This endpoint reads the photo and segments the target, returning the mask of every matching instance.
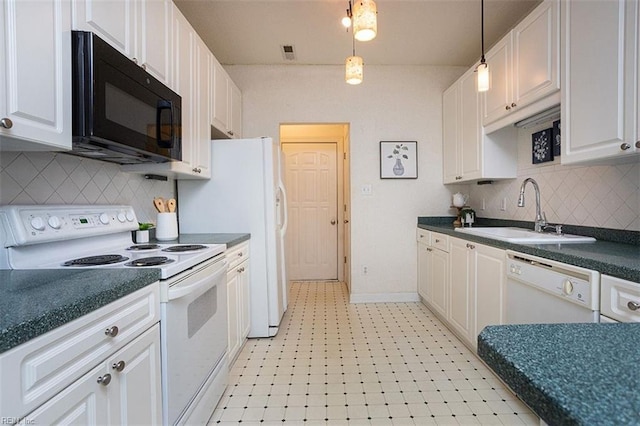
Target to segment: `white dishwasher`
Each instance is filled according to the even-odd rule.
[[[507,324],[562,323],[599,322],[600,273],[595,271],[509,250],[507,250],[506,272],[507,276],[505,316]]]

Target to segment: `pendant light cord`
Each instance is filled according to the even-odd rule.
[[[482,48],[481,64],[482,64],[486,63],[484,54],[485,53],[484,48],[484,0],[481,0],[481,50]]]

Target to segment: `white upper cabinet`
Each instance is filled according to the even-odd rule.
[[[487,130],[492,131],[532,115],[560,102],[559,22],[559,4],[557,0],[546,0],[533,11],[487,53],[486,59],[490,69],[490,89],[482,95],[483,109],[482,125],[486,126],[501,121]]]
[[[0,6],[0,80],[3,86],[0,92],[0,150],[26,151],[31,150],[71,150],[72,135],[71,96],[71,3],[64,1],[38,2],[19,0],[4,0]]]
[[[242,121],[241,112],[241,107],[242,97],[239,89],[230,78],[220,63],[214,59],[213,74],[211,121],[218,134],[227,138],[240,138]]]
[[[172,61],[171,16],[173,9],[173,4],[171,0],[150,0],[132,1],[110,0],[78,0],[73,2],[73,28],[77,30],[91,31],[138,64],[159,80],[169,86],[171,79],[170,73]]]
[[[583,163],[608,159],[624,159],[640,152],[639,96],[640,76],[639,29],[640,13],[638,0],[626,0],[570,1],[562,1],[563,39],[563,51],[562,142],[561,164]]]
[[[476,78],[475,67],[472,67],[449,88],[443,93],[443,183],[459,183],[472,181],[515,178],[517,171],[517,159],[516,146],[513,142],[517,130],[513,127],[508,127],[487,135],[480,124],[480,106],[479,97],[476,87]]]
[[[123,165],[122,170],[127,172],[146,173],[155,173],[172,176],[178,179],[207,179],[211,177],[210,170],[210,146],[211,134],[210,113],[211,71],[213,56],[186,19],[175,5],[172,14],[173,44],[174,48],[172,78],[172,86],[182,99],[181,109],[182,119],[181,133],[182,155],[182,160],[155,164],[147,164]]]

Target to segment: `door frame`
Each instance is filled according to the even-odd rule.
[[[280,128],[280,143],[335,143],[337,148],[336,152],[337,212],[337,266],[337,276],[339,281],[346,282],[349,288],[350,275],[348,266],[350,262],[350,240],[348,232],[350,228],[348,220],[350,216],[349,189],[348,141],[349,125],[345,123],[290,123],[281,123]]]

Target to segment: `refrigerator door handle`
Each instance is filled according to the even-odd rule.
[[[283,220],[281,231],[281,232],[283,236],[286,232],[288,224],[288,205],[286,191],[282,182],[279,182],[278,185],[283,197],[282,210],[283,208],[284,218],[284,222]]]

